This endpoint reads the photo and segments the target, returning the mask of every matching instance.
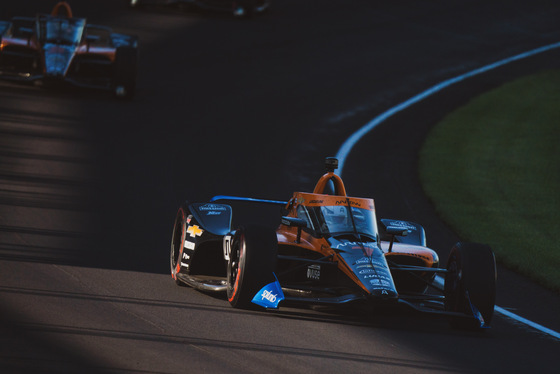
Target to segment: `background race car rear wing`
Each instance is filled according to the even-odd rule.
[[[110,45],[116,48],[121,47],[128,47],[137,48],[138,44],[138,37],[134,35],[130,35],[115,33],[113,31],[110,27],[92,24],[88,24],[86,28],[87,37],[90,42],[96,42],[101,44]]]
[[[14,17],[9,21],[0,21],[0,37],[5,33],[11,28],[10,35],[12,38],[26,39],[30,38],[33,34],[36,20],[36,18],[30,17]]]

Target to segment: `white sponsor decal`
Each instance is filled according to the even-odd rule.
[[[225,211],[228,209],[224,206],[215,204],[206,204],[204,205],[199,207],[198,209],[202,211]]]
[[[416,230],[416,227],[405,221],[391,221],[389,224],[389,226],[405,228],[410,232]]]
[[[229,262],[231,250],[231,244],[233,237],[234,236],[229,235],[225,235],[223,239],[223,252],[224,260]]]
[[[385,263],[374,258],[364,257],[362,257],[354,262],[354,265],[361,265],[357,267],[359,268],[364,267],[371,267],[371,265],[375,266],[376,267],[381,267],[385,268]]]
[[[262,295],[262,299],[267,299],[269,302],[273,303],[276,301],[277,295],[274,295],[271,291],[265,290]]]
[[[363,257],[361,258],[357,260],[356,260],[355,264],[368,264],[372,261],[367,257]]]
[[[363,276],[363,279],[369,279],[371,278],[382,279],[382,283],[384,279],[385,280],[391,280],[387,276],[374,274],[369,274],[371,275],[367,275]]]
[[[307,273],[307,277],[308,279],[319,280],[320,278],[320,265],[310,265],[308,268]]]
[[[383,262],[379,261],[372,260],[371,263],[370,263],[363,265],[359,265],[355,267],[358,269],[367,268],[384,269],[386,268],[385,264]]]
[[[185,240],[184,244],[184,248],[192,250],[196,249],[195,248],[195,243],[193,242],[191,242],[187,240]]]
[[[338,248],[342,248],[348,246],[355,247],[374,248],[378,248],[376,244],[367,242],[346,242],[341,244],[340,244],[336,247]]]

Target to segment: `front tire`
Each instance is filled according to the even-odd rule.
[[[251,302],[256,293],[267,284],[275,280],[273,273],[275,269],[276,263],[278,243],[275,231],[269,228],[258,226],[247,226],[238,229],[232,242],[227,269],[227,294],[228,300],[234,308],[249,308],[253,306]]]
[[[177,285],[182,286],[186,285],[178,279],[177,275],[181,270],[181,260],[184,248],[183,248],[186,236],[187,215],[185,207],[183,205],[178,211],[174,224],[171,243],[170,260],[170,265],[171,275]]]
[[[463,313],[467,316],[472,316],[478,310],[482,316],[485,327],[490,325],[493,315],[496,293],[496,268],[495,257],[489,246],[475,243],[457,243],[451,250],[447,266],[448,273],[446,274],[444,286],[445,302],[445,307],[447,311]],[[478,320],[470,318],[452,317],[450,322],[454,327],[470,329],[477,329],[482,327]]]

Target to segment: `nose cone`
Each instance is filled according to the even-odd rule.
[[[351,242],[340,244],[337,248],[342,249],[339,255],[343,258],[347,265],[351,268],[353,272],[365,289],[369,292],[369,296],[374,299],[392,300],[398,298],[398,294],[387,262],[381,249],[378,247],[376,242]]]
[[[67,46],[51,45],[46,45],[44,50],[45,58],[45,72],[47,76],[61,78],[65,77],[71,62],[73,55],[73,48]]]

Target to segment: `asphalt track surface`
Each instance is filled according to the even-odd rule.
[[[252,20],[237,20],[224,15],[162,11],[129,11],[117,0],[73,1],[74,13],[141,37],[138,95],[130,102],[119,101],[106,94],[70,90],[55,91],[1,82],[0,87],[0,372],[279,373],[404,372],[556,372],[560,342],[496,314],[492,329],[479,333],[454,330],[444,320],[406,311],[287,309],[265,312],[233,310],[224,298],[176,286],[169,275],[168,252],[172,222],[178,205],[186,199],[202,201],[218,193],[285,200],[296,190],[311,190],[323,170],[323,157],[334,155],[348,136],[383,111],[444,80],[513,55],[560,40],[560,4],[552,1],[456,1],[276,0],[270,13]],[[470,79],[425,100],[387,120],[358,143],[347,159],[343,174],[348,194],[374,197],[379,217],[410,219],[426,226],[429,245],[438,251],[443,263],[457,236],[438,219],[417,182],[416,155],[426,131],[442,117],[472,97],[519,76],[560,66],[560,52],[551,51]],[[497,305],[559,332],[560,297],[503,268],[499,268]],[[36,0],[0,4],[0,18],[49,11],[54,2]]]

